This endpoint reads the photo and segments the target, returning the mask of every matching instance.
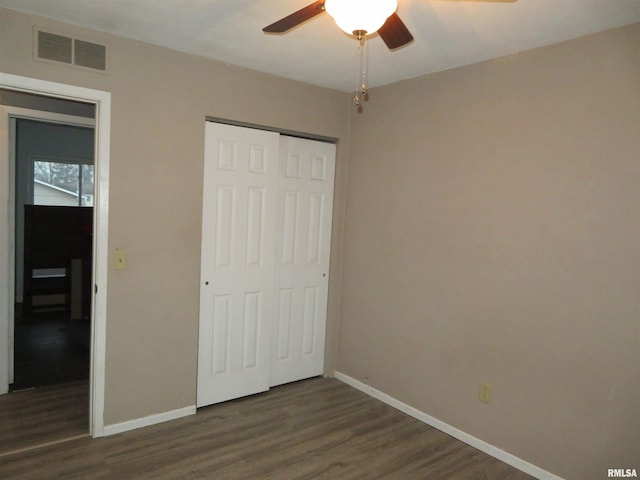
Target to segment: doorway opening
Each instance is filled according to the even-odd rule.
[[[0,90],[3,116],[8,127],[3,144],[9,164],[9,242],[13,247],[13,312],[9,311],[9,390],[15,398],[2,399],[5,426],[9,424],[28,435],[19,434],[4,445],[12,451],[17,447],[26,448],[89,432],[89,393],[91,322],[91,283],[94,176],[94,105],[61,100],[54,100],[37,95]],[[46,423],[56,426],[46,434],[29,432],[42,432],[40,423],[31,422],[25,413],[44,402],[57,405]],[[64,421],[53,417],[65,412]]]
[[[31,393],[39,389],[18,390],[7,395],[10,383],[15,384],[16,362],[14,349],[15,321],[24,321],[27,310],[32,317],[37,309],[43,323],[59,313],[84,324],[74,332],[61,332],[69,335],[89,353],[90,365],[83,367],[85,402],[77,402],[79,408],[83,403],[84,433],[97,437],[104,435],[104,421],[106,321],[109,148],[110,127],[110,93],[9,74],[0,73],[0,130],[2,134],[0,161],[0,222],[11,227],[0,234],[0,410],[5,421],[4,406],[20,394]],[[44,124],[49,128],[70,125],[80,128],[91,128],[93,150],[90,161],[72,153],[53,154],[32,151],[25,167],[9,160],[16,152],[8,149],[9,132],[20,121]],[[17,255],[17,232],[27,232],[29,223],[36,226],[30,234],[45,236],[44,244],[52,244],[51,232],[65,222],[52,211],[72,209],[85,212],[85,218],[72,225],[76,232],[80,231],[84,250],[80,249],[63,265],[22,265],[22,284],[17,288],[19,280],[17,267],[25,256]],[[68,201],[71,196],[78,202],[73,205],[37,205],[36,198],[64,198]],[[45,178],[46,169],[68,173],[65,183],[52,177]],[[19,181],[27,185],[24,206],[17,195]],[[42,223],[33,219],[34,215],[51,220],[42,233],[36,231]],[[20,207],[26,212],[20,229],[14,229]],[[20,98],[24,103],[7,107],[7,97]],[[55,420],[56,414],[50,403],[46,411],[51,414],[44,421]],[[37,117],[20,115],[21,110],[38,110]],[[61,104],[75,111],[54,113]],[[77,117],[89,119],[92,125],[87,126],[77,122]],[[65,120],[51,120],[50,115],[67,116]],[[45,215],[40,212],[27,214],[28,209],[47,211]],[[24,237],[22,248],[28,247],[30,239]],[[86,181],[93,176],[94,186],[90,187]],[[33,284],[25,289],[25,279]],[[14,451],[22,446],[13,442]],[[70,217],[78,219],[80,215],[73,213]],[[66,327],[53,328],[58,333]],[[73,399],[77,393],[68,392]],[[7,111],[13,109],[13,118]],[[19,178],[25,174],[28,181]],[[41,282],[36,288],[33,282]]]
[[[56,103],[55,112],[45,115],[35,110],[9,110],[10,132],[10,160],[13,164],[15,272],[14,342],[14,368],[9,390],[14,391],[84,380],[88,391],[90,356],[92,239],[94,184],[94,105],[85,105],[86,117],[59,116],[61,112],[70,110],[76,106],[66,101]],[[35,97],[41,108],[48,106],[48,100]]]

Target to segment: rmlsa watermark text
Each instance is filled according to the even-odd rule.
[[[613,478],[636,478],[638,477],[636,469],[628,469],[619,468],[615,469],[608,469],[608,477]]]

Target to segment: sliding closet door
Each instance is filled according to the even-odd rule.
[[[197,390],[197,406],[203,406],[263,391],[269,388],[271,356],[271,327],[273,311],[273,287],[279,134],[257,130],[207,122],[206,127],[200,303],[200,319]]]
[[[278,179],[278,207],[275,280],[275,298],[271,377],[272,386],[323,374],[330,250],[335,158],[335,144],[282,136],[280,143],[280,165]]]

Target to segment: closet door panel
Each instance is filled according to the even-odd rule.
[[[272,386],[323,374],[335,158],[335,145],[326,143],[283,136],[276,133],[206,122],[206,133],[203,204],[197,402],[199,407],[261,392]]]
[[[271,355],[271,330],[273,306],[273,283],[275,239],[279,137],[277,133],[207,122],[206,127],[202,229],[202,250],[197,391],[197,406],[203,406],[267,390],[269,386]]]
[[[275,275],[275,293],[271,380],[273,386],[323,374],[329,270],[335,160],[335,144],[282,136],[280,142],[280,169],[278,181]]]

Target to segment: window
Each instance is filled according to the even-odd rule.
[[[93,206],[94,180],[94,169],[93,165],[38,159],[33,162],[33,187],[34,197],[32,202],[36,205]]]

